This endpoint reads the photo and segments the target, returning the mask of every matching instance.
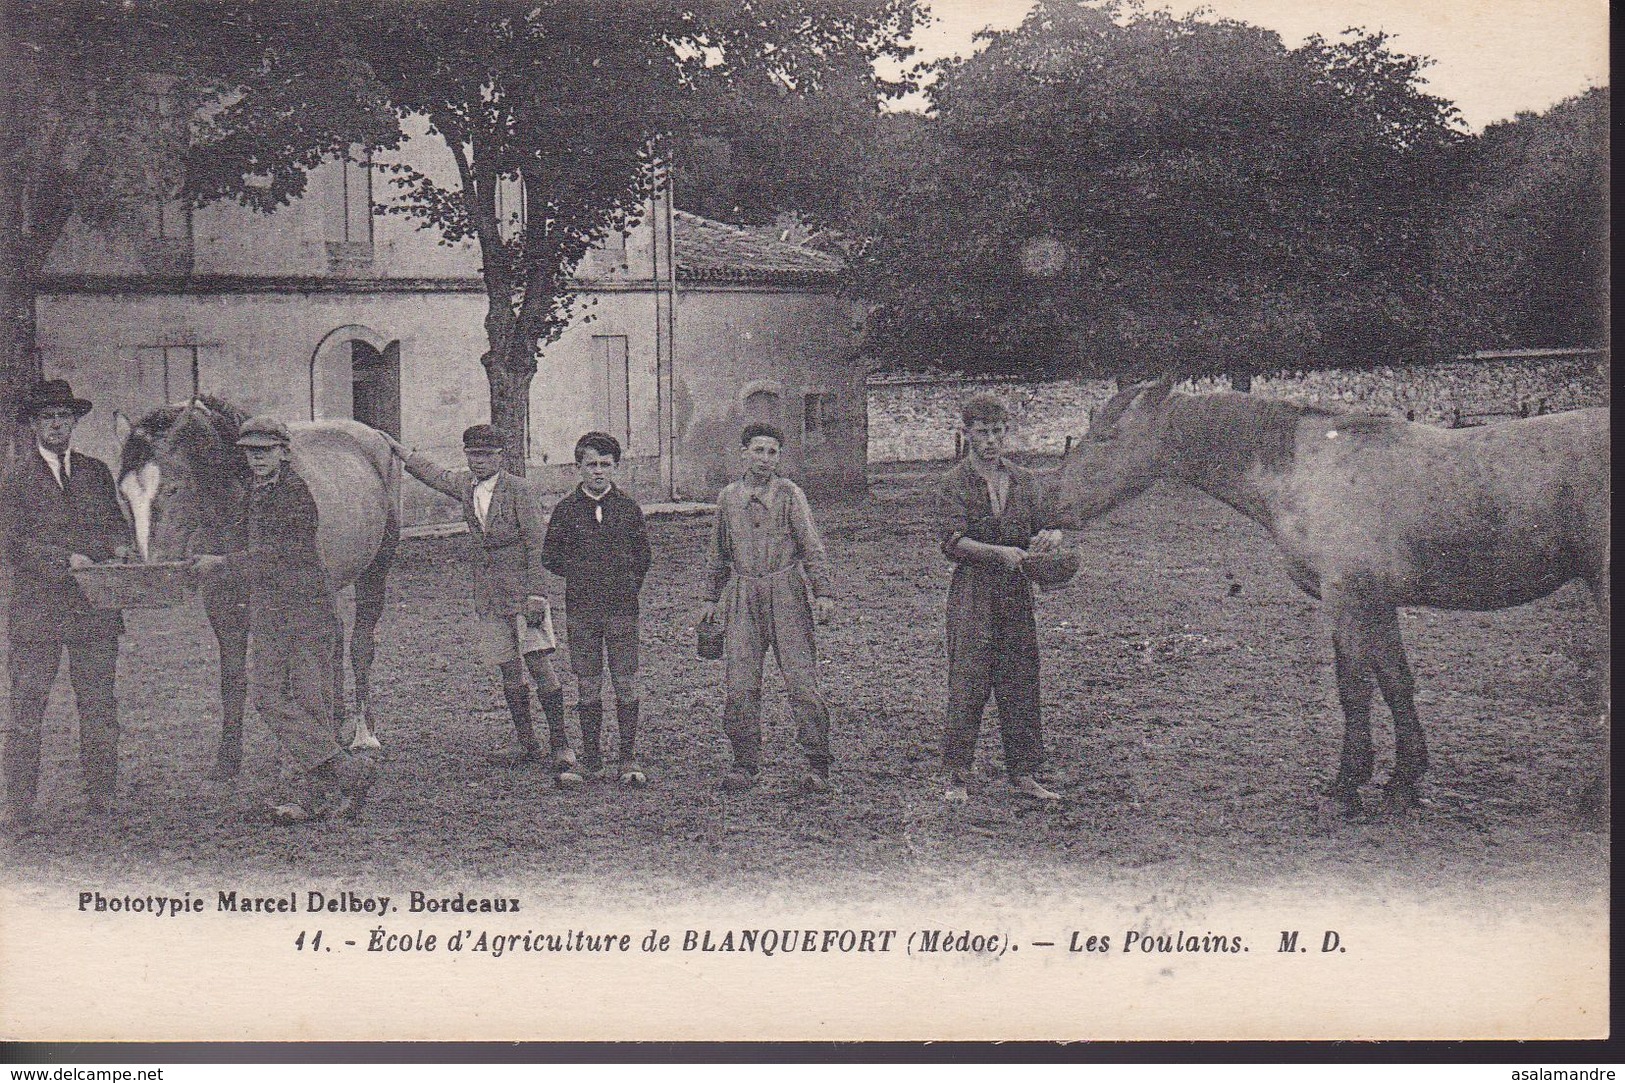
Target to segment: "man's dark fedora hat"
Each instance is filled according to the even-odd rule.
[[[66,406],[72,408],[80,418],[92,410],[92,403],[88,400],[75,397],[68,381],[61,379],[39,380],[24,394],[19,402],[17,412],[18,419],[23,422],[29,421],[39,412],[48,408]]]

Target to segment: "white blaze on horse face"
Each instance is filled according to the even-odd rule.
[[[138,469],[127,474],[120,482],[119,487],[130,507],[138,549],[144,563],[148,561],[151,530],[151,514],[154,499],[161,483],[161,472],[157,462],[148,462]]]

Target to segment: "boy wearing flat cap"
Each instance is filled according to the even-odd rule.
[[[482,424],[469,427],[462,436],[467,468],[445,469],[386,435],[393,452],[404,461],[405,470],[426,485],[460,502],[468,531],[477,630],[482,652],[497,669],[516,735],[516,744],[493,755],[495,762],[517,765],[542,759],[532,721],[528,672],[547,720],[553,774],[562,787],[582,783],[565,724],[562,689],[550,660],[557,647],[552,629],[543,558],[545,520],[537,493],[525,480],[503,469],[503,444],[494,426]]]
[[[271,815],[277,822],[298,823],[330,816],[357,816],[372,784],[376,766],[368,753],[344,750],[333,735],[335,653],[342,631],[335,605],[335,595],[317,546],[318,509],[309,489],[292,464],[290,431],[279,419],[261,415],[243,422],[237,441],[251,473],[245,549],[221,556],[207,555],[194,558],[194,564],[205,576],[221,571],[245,576],[249,585],[250,693],[257,712],[279,741],[288,760],[305,778],[307,792],[302,800],[276,806]]]
[[[17,418],[32,433],[31,447],[24,447],[7,467],[0,492],[5,548],[13,570],[9,610],[10,725],[5,737],[3,756],[8,829],[25,831],[33,821],[44,710],[65,649],[78,711],[81,767],[89,807],[95,814],[107,811],[115,795],[118,733],[114,680],[123,613],[92,608],[70,574],[73,569],[127,554],[130,538],[108,467],[99,460],[70,448],[73,429],[92,408],[90,401],[75,397],[67,380],[38,381],[20,400]]]

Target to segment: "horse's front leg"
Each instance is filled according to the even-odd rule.
[[[203,604],[218,646],[222,711],[221,732],[214,765],[209,772],[209,777],[218,780],[234,779],[241,770],[244,713],[247,694],[246,663],[248,639],[248,605],[246,581],[240,578],[206,582],[202,590]]]
[[[1414,704],[1414,681],[1402,640],[1396,609],[1389,608],[1371,615],[1373,634],[1373,662],[1377,683],[1392,716],[1395,734],[1395,767],[1384,792],[1384,812],[1390,815],[1401,813],[1419,804],[1418,783],[1428,768],[1426,741]]]
[[[1370,643],[1371,635],[1365,615],[1354,600],[1339,590],[1327,588],[1323,594],[1326,616],[1332,630],[1338,695],[1345,718],[1345,730],[1338,772],[1330,794],[1340,805],[1345,815],[1354,816],[1362,812],[1360,788],[1371,780],[1374,770],[1374,759],[1370,715],[1373,686]]]

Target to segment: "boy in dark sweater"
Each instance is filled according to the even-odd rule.
[[[554,507],[547,529],[542,561],[550,572],[565,579],[565,635],[578,685],[578,707],[582,736],[582,769],[594,776],[604,776],[601,745],[603,672],[606,659],[615,694],[620,781],[642,786],[647,780],[634,755],[639,717],[638,673],[638,596],[652,560],[640,505],[617,488],[613,481],[623,453],[619,441],[605,432],[588,432],[577,441],[574,454],[582,482]]]

